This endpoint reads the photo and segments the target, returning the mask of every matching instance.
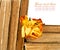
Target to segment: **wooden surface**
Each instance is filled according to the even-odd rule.
[[[0,0],[0,50],[4,49],[3,50],[22,50],[22,48],[23,47],[22,44],[23,42],[22,42],[24,39],[22,39],[22,37],[21,37],[20,29],[21,29],[20,26],[18,27],[19,16],[21,16],[21,15],[26,15],[27,14],[27,9],[28,9],[28,0],[22,0],[22,1],[21,0],[8,0],[8,1],[7,0]],[[20,8],[20,1],[21,1],[21,8]],[[19,23],[19,25],[21,24]],[[18,32],[18,35],[17,32]],[[9,48],[7,49],[7,48]],[[6,17],[6,18],[5,18]],[[18,28],[19,28],[19,29]],[[8,42],[7,42],[8,41]]]
[[[1,0],[0,1],[0,9],[1,7]]]
[[[37,39],[34,40],[28,39],[27,40],[28,43],[25,43],[25,49],[28,50],[60,50],[60,26],[56,25],[44,25],[43,28],[43,32],[42,36]]]
[[[6,6],[4,5],[5,3],[3,5],[1,1],[1,3],[0,14],[0,50],[2,50],[2,46],[3,34],[3,27],[4,23],[3,25],[4,19],[4,9],[2,9]],[[1,16],[2,16],[2,17],[1,18]]]
[[[35,40],[29,40],[25,43],[24,43],[24,39],[22,39],[21,34],[21,29],[19,21],[19,17],[25,15],[27,15],[28,5],[29,1],[28,3],[29,0],[22,0],[23,1],[20,0],[10,0],[6,1],[8,0],[2,0],[4,1],[0,0],[0,50],[24,50],[22,48],[24,45],[25,44],[25,49],[28,50],[60,50],[60,25],[44,25],[43,28],[43,33],[41,37]],[[21,5],[20,6],[20,1],[21,1]]]
[[[30,39],[26,41],[29,42],[60,42],[60,33],[43,33],[42,36],[37,39],[31,40]]]
[[[10,24],[9,37],[8,42],[9,40],[8,45],[8,50],[16,50],[16,44],[17,36],[18,24],[19,14],[20,4],[20,0],[13,0],[12,3],[11,7],[12,5],[11,17]]]
[[[28,50],[60,50],[60,26],[56,25],[44,25],[43,28],[43,32],[42,36],[37,39],[31,40],[32,39],[27,39],[27,42],[25,44],[25,49]]]
[[[19,23],[18,28],[17,41],[17,50],[23,50],[24,40],[25,39],[22,39],[21,35],[21,31],[20,20]],[[21,5],[20,10],[20,16],[24,16],[27,15],[28,5],[28,0],[22,0],[21,3],[20,7]]]
[[[27,15],[28,7],[29,0],[22,0],[21,3],[20,14],[20,16],[24,16]]]
[[[43,31],[42,36],[37,39],[33,40],[27,39],[27,42],[60,42],[60,26],[58,25],[44,25],[43,27]]]
[[[9,2],[6,1],[6,10],[5,15],[5,19],[4,23],[5,21],[4,25],[3,34],[4,32],[3,37],[3,45],[2,50],[5,50],[7,49],[8,40],[8,36],[9,28],[10,17],[11,13],[10,14],[11,10],[11,1],[9,0]],[[5,48],[6,48],[6,49],[5,49]]]
[[[9,2],[8,2],[5,0],[1,1],[1,2],[0,15],[0,50],[7,50],[8,37],[9,25],[10,18],[11,6],[11,1],[9,0]]]
[[[49,43],[51,44],[47,44],[35,43],[27,43],[26,42],[25,47],[26,45],[25,50],[60,50],[60,44],[56,44],[56,43],[53,44]]]
[[[51,33],[56,32],[54,33],[60,32],[60,25],[43,25],[43,32],[53,32]]]

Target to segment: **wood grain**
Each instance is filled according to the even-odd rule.
[[[4,23],[5,21],[4,25],[3,34],[4,32],[3,37],[3,46],[2,50],[6,50],[7,50],[8,38],[9,26],[10,21],[11,9],[11,0],[7,1],[6,2],[6,10],[5,15],[5,19]],[[5,48],[6,48],[7,49],[5,49]]]
[[[11,16],[10,25],[9,36],[8,49],[9,50],[16,50],[16,44],[17,36],[18,24],[19,14],[20,4],[20,0],[13,0],[12,3],[12,7]]]
[[[60,42],[60,33],[43,33],[42,36],[37,39],[31,40],[32,39],[27,39],[27,42]]]
[[[17,50],[23,50],[24,40],[21,35],[21,30],[20,21],[19,23],[18,26],[19,24],[18,28],[17,41]],[[28,5],[28,0],[21,0],[21,4],[20,7],[21,5],[20,10],[20,16],[24,16],[27,15]]]
[[[0,20],[1,18],[0,23],[0,32],[1,30],[0,35],[0,50],[7,50],[8,37],[9,26],[10,18],[11,6],[11,0],[8,1],[10,2],[8,2],[5,0],[3,0],[1,3],[1,7],[0,12],[1,10],[0,16]]]
[[[20,12],[20,16],[24,16],[27,15],[28,7],[29,0],[21,0],[21,5]]]
[[[3,5],[3,2],[1,2],[1,6],[0,13],[0,50],[2,50],[2,45],[3,35],[3,31],[4,25],[3,27],[4,23],[4,11],[5,3],[5,1]]]
[[[43,32],[53,32],[51,33],[56,32],[60,32],[60,25],[43,25]]]
[[[28,50],[60,50],[60,44],[46,44],[34,43],[26,43],[25,45],[25,49]]]
[[[0,9],[1,7],[1,0],[0,1]]]

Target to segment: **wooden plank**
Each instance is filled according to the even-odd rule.
[[[1,2],[0,14],[0,50],[2,50],[2,46],[3,36],[3,28],[4,26],[3,27],[4,23],[4,13],[5,3],[5,1],[3,5],[3,2]]]
[[[37,39],[31,40],[32,39],[27,39],[27,42],[60,42],[60,33],[43,33],[43,35]]]
[[[26,43],[25,46],[25,50],[60,50],[60,44],[46,44],[34,43]]]
[[[20,12],[20,16],[22,16],[27,15],[28,7],[29,0],[21,0],[21,5]]]
[[[5,18],[4,25],[3,34],[4,32],[3,37],[3,45],[2,50],[7,50],[8,38],[9,26],[10,19],[11,11],[11,0],[7,1],[6,2],[6,7]],[[5,1],[4,0],[4,2],[5,2]]]
[[[19,23],[18,30],[17,43],[17,50],[23,50],[24,39],[22,39],[21,34],[21,30],[20,21]],[[20,16],[28,15],[27,14],[28,4],[28,0],[21,0],[21,5],[20,12]]]
[[[0,1],[0,9],[1,7],[1,0]]]
[[[60,32],[60,25],[43,25],[43,32]]]
[[[20,0],[13,0],[12,3],[12,7],[11,18],[10,25],[9,36],[8,49],[9,50],[16,50],[16,46],[17,34],[18,24],[19,14],[20,4]]]
[[[9,24],[10,18],[10,14],[11,10],[10,12],[11,8],[11,1],[9,0],[8,2],[5,0],[3,0],[1,3],[1,7],[0,12],[1,10],[0,17],[0,21],[1,19],[0,24],[1,24],[0,27],[1,28],[0,31],[1,31],[0,34],[0,39],[1,37],[0,42],[0,50],[7,50],[7,48],[8,36]]]

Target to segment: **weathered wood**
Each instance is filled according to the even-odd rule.
[[[9,24],[10,18],[11,6],[11,0],[8,1],[8,2],[5,0],[3,0],[1,3],[1,7],[0,12],[1,10],[0,17],[0,29],[1,27],[0,32],[0,50],[7,50],[7,48],[8,36]]]
[[[60,25],[43,25],[43,32],[60,32]]]
[[[0,1],[0,9],[1,7],[1,0]]]
[[[23,40],[21,34],[21,30],[20,21],[19,23],[18,30],[17,43],[17,50],[23,50],[23,48],[24,38]],[[20,16],[28,15],[27,14],[28,4],[28,0],[21,0],[21,5],[20,12]]]
[[[2,50],[6,50],[7,50],[8,38],[9,26],[10,19],[11,11],[11,0],[7,1],[6,2],[6,6],[5,19],[4,27],[3,34],[4,32],[3,37],[3,46]],[[5,48],[6,48],[7,49],[5,49]]]
[[[11,18],[10,25],[9,36],[8,49],[9,50],[16,50],[16,46],[17,34],[18,24],[19,14],[20,4],[20,0],[13,0],[12,3],[12,7]]]
[[[30,39],[26,41],[29,42],[60,42],[60,33],[43,33],[42,36],[37,39],[33,40]]]
[[[35,40],[30,40],[30,39],[27,41],[32,42],[60,42],[60,25],[43,25],[43,33],[41,37]]]
[[[60,50],[60,44],[47,44],[35,43],[26,43],[25,45],[25,49],[28,50]]]
[[[21,5],[20,12],[20,16],[22,16],[27,15],[28,7],[29,0],[21,0]]]
[[[3,29],[4,25],[3,27],[4,23],[4,13],[5,3],[5,1],[3,5],[3,2],[1,2],[1,6],[0,13],[0,50],[2,50],[2,46],[3,36]]]

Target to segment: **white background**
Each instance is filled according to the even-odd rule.
[[[60,0],[29,0],[28,13],[28,17],[33,18],[41,18],[44,24],[45,23],[47,25],[60,25]],[[36,12],[35,5],[36,2],[41,3],[52,3],[50,2],[55,3],[56,3],[55,10],[53,11],[39,11],[41,10],[37,11]]]

